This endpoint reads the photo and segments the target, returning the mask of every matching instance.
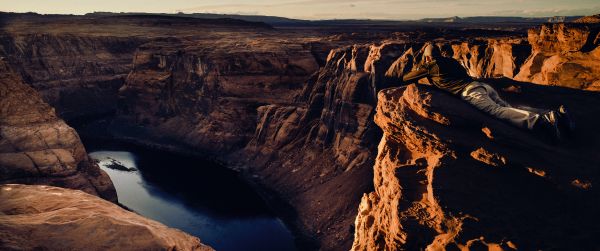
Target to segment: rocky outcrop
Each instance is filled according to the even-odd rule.
[[[477,40],[469,42],[452,43],[448,46],[452,49],[446,55],[459,61],[472,77],[479,78],[495,78],[500,77],[513,78],[517,73],[531,51],[531,47],[527,42],[520,39],[491,39],[487,40]],[[440,48],[443,50],[447,48],[443,43]]]
[[[127,211],[112,203],[79,191],[55,187],[9,184],[0,186],[0,240],[0,249],[5,250],[214,250],[209,247],[200,243],[200,240],[181,231],[173,229],[155,221],[147,219],[135,213]]]
[[[0,62],[0,136],[0,183],[44,184],[82,190],[88,193],[116,202],[116,192],[110,179],[88,156],[79,138],[78,134],[61,119],[56,116],[53,108],[43,101],[38,93],[23,82],[19,75],[13,72],[4,62]]]
[[[386,89],[380,92],[375,121],[383,131],[374,167],[374,191],[363,196],[358,212],[353,250],[493,250],[526,250],[565,249],[586,250],[595,248],[599,219],[596,214],[598,193],[595,187],[599,177],[596,168],[600,162],[597,152],[600,141],[594,129],[598,124],[593,111],[586,110],[591,102],[597,102],[599,95],[561,88],[552,89],[502,80],[494,83],[498,89],[519,85],[521,93],[502,92],[514,105],[526,101],[533,106],[547,106],[558,101],[567,102],[575,112],[574,116],[583,126],[574,138],[559,145],[549,145],[532,134],[495,119],[477,110],[461,100],[440,91],[417,85]]]
[[[443,41],[434,43],[440,50],[443,56],[456,59],[467,71],[469,75],[475,78],[514,78],[527,58],[531,50],[531,46],[525,40],[514,38],[499,38],[497,39],[478,39],[467,41]],[[390,55],[396,55],[390,59],[396,61],[391,67],[389,61],[380,62],[380,68],[387,69],[386,76],[392,79],[381,78],[377,80],[378,84],[382,87],[392,85],[398,82],[400,77],[405,73],[401,71],[409,71],[416,65],[421,64],[421,50],[424,43],[401,43],[400,46],[393,47],[387,46],[380,46],[389,49]],[[370,67],[367,71],[371,68],[378,68],[376,67]]]
[[[572,23],[560,23],[558,24],[546,24],[536,28],[530,29],[528,33],[528,40],[532,47],[532,51],[530,56],[521,68],[519,73],[515,77],[516,80],[546,85],[561,86],[596,91],[600,90],[600,24]]]

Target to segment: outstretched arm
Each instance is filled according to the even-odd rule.
[[[428,69],[425,67],[420,67],[419,69],[415,70],[412,71],[406,74],[402,77],[403,82],[406,84],[414,82],[416,82],[420,79],[426,77],[428,74]]]

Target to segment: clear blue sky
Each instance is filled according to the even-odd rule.
[[[307,19],[360,18],[383,19],[415,19],[427,17],[470,16],[524,16],[587,15],[600,13],[600,0],[254,0],[250,1],[242,0],[206,0],[200,1],[184,0],[56,0],[0,0],[0,11],[24,12],[31,11],[41,13],[63,13],[81,14],[97,11],[124,12],[143,12],[172,13],[180,11],[188,13],[215,13],[238,14],[269,15]]]

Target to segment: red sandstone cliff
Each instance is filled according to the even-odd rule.
[[[454,43],[450,44],[451,51],[448,52],[447,55],[456,59],[465,67],[470,75],[477,78],[495,78],[499,77],[514,78],[517,73],[531,51],[531,47],[527,42],[520,39],[490,39],[470,42]],[[441,47],[443,51],[446,47],[442,45]]]
[[[376,104],[375,91],[398,84],[397,79],[418,60],[422,43],[390,42],[342,47],[332,50],[326,62],[322,62],[312,46],[315,39],[280,38],[277,33],[260,34],[254,31],[223,34],[200,29],[193,31],[162,30],[149,39],[139,33],[146,30],[136,27],[131,36],[142,40],[107,38],[94,34],[93,38],[39,36],[27,37],[21,43],[9,42],[8,48],[28,48],[22,53],[9,49],[7,58],[18,66],[28,82],[37,89],[63,114],[85,115],[86,110],[105,112],[102,107],[120,98],[119,107],[113,106],[108,111],[117,111],[117,118],[110,117],[108,131],[114,136],[172,149],[204,153],[232,164],[289,206],[283,210],[298,231],[317,240],[323,249],[347,249],[352,245],[356,208],[363,194],[374,190],[389,189],[391,195],[401,196],[392,183],[404,184],[385,176],[391,188],[386,188],[381,173],[384,168],[375,155],[382,132],[372,121]],[[587,58],[598,44],[585,42],[580,52],[566,56],[551,48],[578,44],[568,39],[555,39],[550,36],[538,39],[534,32],[528,41],[510,38],[480,39],[465,41],[437,41],[445,55],[457,58],[474,77],[513,77],[542,84],[543,74],[565,80],[551,83],[568,86],[598,78],[594,69],[566,68],[575,65],[594,64]],[[356,227],[356,248],[372,245],[361,240],[389,235],[390,246],[429,245],[430,237],[440,235],[450,218],[444,215],[423,223],[408,213],[409,222],[398,220],[399,225],[384,223],[368,227],[371,218],[365,216]],[[390,206],[398,197],[376,203],[369,197],[367,202],[385,209],[374,209],[373,214],[382,217],[398,218]],[[554,92],[532,87],[536,92],[523,95],[538,105],[546,105],[546,97]],[[467,152],[485,161],[502,159],[503,155],[485,148]],[[567,61],[560,67],[541,71],[557,55]],[[592,176],[583,175],[575,180],[566,181],[587,188]],[[593,95],[586,92],[574,92],[566,96],[556,95],[554,100]],[[41,44],[37,60],[24,60],[20,58],[37,52],[32,44]],[[438,111],[430,115],[442,121],[453,118]],[[487,119],[463,107],[469,119]],[[97,49],[94,54],[75,50],[78,46]],[[543,167],[532,166],[531,173],[547,173]],[[434,127],[431,133],[443,132],[447,127]],[[515,240],[513,244],[527,247],[529,243]],[[427,173],[422,161],[415,168]],[[423,231],[424,241],[412,239]],[[415,97],[413,106],[427,101]],[[477,225],[472,229],[487,229],[490,225]],[[410,194],[411,201],[420,201],[418,195]],[[110,53],[114,48],[123,48],[122,52]],[[482,230],[482,235],[495,241],[488,233]],[[591,85],[573,86],[592,90]],[[435,156],[439,148],[428,148]],[[320,50],[331,47],[325,41]],[[465,238],[453,242],[465,245]],[[474,212],[477,219],[488,217]],[[434,136],[431,144],[447,144],[437,142]],[[76,80],[77,75],[86,76],[80,81]],[[478,129],[463,134],[480,133]],[[531,147],[546,148],[540,143]],[[404,232],[400,228],[418,229]],[[413,180],[402,180],[409,186]],[[531,41],[543,41],[538,46]],[[468,164],[479,163],[469,159]],[[561,170],[554,165],[551,170]],[[498,147],[507,147],[509,142]],[[517,87],[521,84],[510,82]]]
[[[596,168],[600,162],[597,153],[600,141],[595,129],[600,123],[596,118],[597,109],[590,110],[589,103],[597,102],[599,95],[561,88],[552,89],[524,84],[520,93],[501,93],[515,103],[543,106],[565,101],[575,112],[575,116],[582,125],[575,138],[560,145],[549,145],[541,139],[478,111],[463,101],[437,90],[412,85],[407,87],[387,89],[380,92],[375,121],[383,131],[374,168],[375,191],[364,195],[358,211],[353,250],[478,250],[482,248],[493,250],[537,250],[556,249],[589,250],[597,248],[596,237],[599,219],[595,213],[598,209],[598,193],[595,187],[599,177]],[[498,88],[516,84],[496,82]]]
[[[519,73],[515,76],[515,80],[531,82],[538,84],[559,86],[596,91],[600,90],[600,24],[568,23],[560,23],[558,24],[545,24],[540,27],[529,30],[528,37],[529,44],[532,46],[532,51],[530,56],[521,68]]]

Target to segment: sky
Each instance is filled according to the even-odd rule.
[[[600,13],[600,0],[201,0],[93,0],[0,0],[0,11],[13,12],[34,12],[46,14],[83,14],[96,11],[170,13],[182,12],[187,13],[210,13],[278,16],[313,20],[318,19],[387,19],[398,20],[417,19],[429,17],[472,16],[513,16],[536,17],[572,15],[588,15]]]

